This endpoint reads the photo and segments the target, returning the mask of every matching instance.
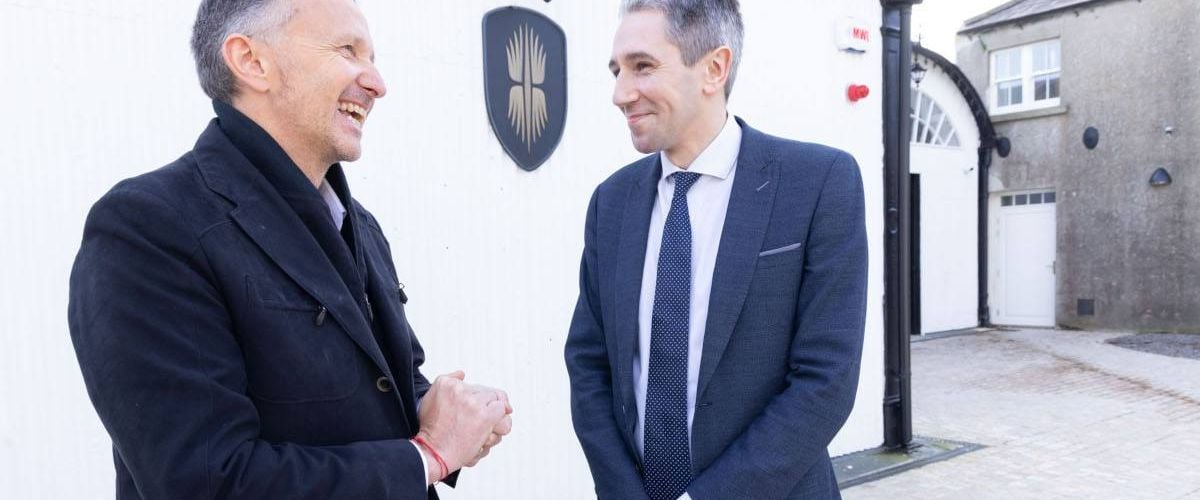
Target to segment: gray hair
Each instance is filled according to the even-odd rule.
[[[680,49],[684,64],[692,66],[708,53],[724,45],[730,47],[732,54],[732,61],[725,89],[726,99],[731,94],[742,52],[744,28],[738,0],[623,0],[621,15],[632,12],[651,10],[663,12],[668,24],[668,38]]]
[[[284,9],[287,0],[202,0],[193,28],[191,47],[202,89],[212,99],[229,103],[238,91],[235,78],[223,59],[222,48],[226,38],[235,33],[251,36],[267,35],[285,24],[291,17],[294,9]]]

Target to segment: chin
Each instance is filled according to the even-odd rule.
[[[339,162],[353,162],[359,160],[362,154],[362,149],[360,144],[344,144],[335,148],[335,153]]]
[[[639,152],[645,154],[650,154],[659,151],[658,145],[647,139],[643,139],[635,136],[632,139],[633,147]]]
[[[635,145],[634,146],[636,150],[640,153],[645,154],[651,154],[657,152],[658,150],[654,148],[642,146]]]

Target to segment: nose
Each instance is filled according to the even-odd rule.
[[[359,83],[368,93],[372,98],[377,99],[384,97],[387,92],[386,85],[381,75],[373,63],[367,63],[366,69],[359,78]]]
[[[613,104],[619,108],[623,108],[637,101],[639,96],[631,76],[627,76],[627,72],[623,71],[617,74],[614,84],[614,89],[612,99]]]

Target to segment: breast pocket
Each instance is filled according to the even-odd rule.
[[[797,266],[802,262],[804,255],[804,247],[802,242],[765,249],[759,253],[756,265],[756,270],[760,270],[765,269],[788,265]]]
[[[804,248],[802,242],[779,246],[772,246],[760,252],[757,259],[753,276],[739,323],[740,327],[749,335],[785,335],[793,324],[796,307],[796,299],[802,279]]]
[[[251,276],[246,278],[251,303],[248,309],[247,327],[241,334],[250,394],[255,398],[274,403],[298,403],[339,400],[351,396],[357,389],[365,371],[357,346],[318,302],[293,283],[259,276]]]

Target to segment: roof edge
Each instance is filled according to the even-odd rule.
[[[990,28],[1011,24],[1015,24],[1028,22],[1053,15],[1061,12],[1099,4],[1113,2],[1118,0],[1091,0],[1038,12],[1024,15],[1014,18],[985,23],[967,27],[970,23],[978,21],[1014,5],[1027,0],[1012,0],[987,12],[964,21],[963,27],[958,30],[955,34],[968,34],[986,30]]]

